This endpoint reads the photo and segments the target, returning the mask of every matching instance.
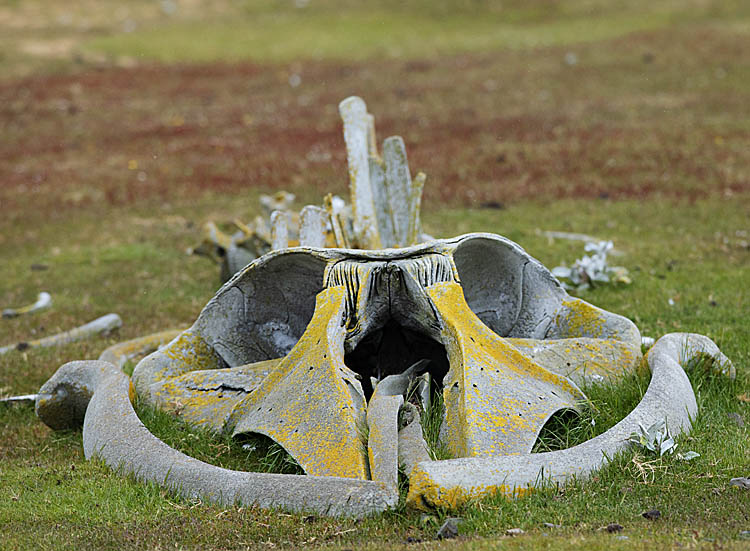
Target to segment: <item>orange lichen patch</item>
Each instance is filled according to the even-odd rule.
[[[444,389],[446,416],[443,431],[444,440],[450,451],[457,456],[472,456],[529,453],[539,431],[551,414],[563,408],[575,408],[577,403],[586,399],[582,392],[570,381],[544,368],[520,352],[505,339],[492,332],[469,308],[465,301],[461,287],[456,282],[432,285],[426,290],[437,309],[444,325],[443,341],[449,356],[451,368]]]
[[[283,446],[309,475],[367,478],[367,461],[363,452],[358,427],[364,424],[364,400],[356,374],[343,364],[343,345],[345,329],[341,324],[346,292],[341,285],[322,291],[317,298],[315,312],[303,335],[291,351],[251,394],[237,404],[228,422],[234,434],[261,433],[271,438]]]
[[[504,484],[492,485],[479,485],[468,488],[457,486],[447,487],[435,482],[426,471],[418,465],[412,471],[410,478],[410,483],[406,501],[407,506],[426,511],[437,509],[442,510],[455,510],[471,501],[481,498],[497,495],[504,495],[508,497],[521,497],[532,492],[534,488],[526,488],[512,487]]]

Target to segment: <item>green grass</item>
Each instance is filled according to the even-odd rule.
[[[270,13],[244,19],[206,23],[186,23],[93,39],[83,44],[84,48],[114,56],[128,55],[140,59],[150,59],[164,62],[230,60],[248,59],[281,62],[302,58],[323,59],[360,59],[376,56],[415,58],[432,57],[463,52],[506,48],[521,49],[602,40],[633,32],[658,28],[668,23],[665,16],[625,16],[614,19],[594,16],[558,21],[534,21],[520,25],[506,22],[501,16],[489,17],[485,14],[439,17],[413,12],[384,11],[311,13],[300,10],[296,13]]]
[[[746,225],[750,213],[740,203],[729,208],[719,199],[691,203],[577,202],[517,205],[503,210],[433,210],[425,213],[425,225],[434,235],[485,229],[510,236],[550,265],[580,257],[581,243],[546,240],[537,229],[566,229],[612,238],[622,254],[616,261],[632,270],[633,285],[617,288],[601,287],[584,293],[582,298],[635,319],[645,334],[656,336],[678,329],[705,333],[715,339],[740,372],[735,383],[697,370],[691,377],[701,409],[691,436],[680,438],[678,451],[696,450],[702,457],[686,463],[669,456],[661,459],[625,454],[588,482],[542,491],[520,500],[488,499],[461,510],[463,549],[482,549],[510,527],[522,527],[529,533],[523,540],[562,549],[570,538],[592,549],[605,544],[627,545],[596,530],[612,521],[624,525],[630,548],[673,544],[702,545],[713,540],[730,547],[741,545],[736,535],[745,528],[745,496],[727,484],[730,477],[745,476],[750,465],[747,426],[739,428],[727,415],[733,412],[750,421],[749,405],[737,397],[750,392],[747,368],[750,352],[742,305],[746,303],[747,253],[734,242],[722,249],[723,237]],[[8,549],[25,548],[64,525],[68,537],[49,546],[55,548],[95,545],[105,548],[176,544],[190,548],[221,540],[220,548],[238,548],[251,539],[298,546],[311,539],[337,547],[384,546],[410,538],[431,540],[445,515],[444,511],[420,521],[420,514],[404,509],[362,522],[322,519],[305,522],[298,517],[253,510],[224,509],[182,500],[160,489],[121,478],[103,466],[83,460],[79,433],[53,433],[40,424],[26,406],[0,409],[2,471],[0,475],[0,519]],[[34,391],[62,362],[94,356],[110,342],[167,327],[170,313],[188,323],[212,293],[218,278],[216,267],[204,259],[183,256],[184,246],[194,238],[194,232],[184,232],[161,215],[148,228],[132,224],[144,214],[136,207],[111,209],[106,215],[118,223],[94,236],[89,229],[94,219],[80,214],[65,219],[67,242],[55,256],[44,256],[47,247],[26,249],[27,257],[14,256],[3,272],[19,299],[59,279],[55,308],[34,317],[4,320],[2,342],[36,328],[66,326],[85,316],[74,297],[90,293],[89,304],[128,313],[120,335],[49,350],[29,350],[0,357],[0,384],[20,393]],[[587,389],[595,407],[565,437],[571,445],[611,425],[633,408],[648,379],[634,377],[611,389]],[[157,424],[140,410],[150,427],[165,440],[205,460],[241,469],[248,452],[228,440],[197,437],[162,413]],[[253,198],[205,196],[202,202],[172,203],[164,212],[198,221],[222,211],[228,216],[253,210]],[[75,243],[90,235],[92,252],[106,242],[106,252],[93,266]],[[75,273],[104,273],[109,285],[93,287]],[[145,281],[162,291],[131,302],[120,297],[135,297]],[[140,273],[155,255],[160,261],[148,266],[148,279],[116,277],[115,273]],[[169,284],[179,270],[188,270],[196,281],[183,280],[179,288]],[[664,517],[655,523],[642,519],[639,513],[657,507]],[[51,263],[48,272],[28,272],[28,263],[39,260]],[[565,526],[552,532],[541,525],[546,521]],[[148,235],[149,246],[132,247]],[[151,316],[143,316],[144,304],[151,305]],[[672,308],[666,301],[680,294]],[[120,226],[134,228],[130,233],[120,232]],[[596,427],[585,424],[593,414]]]
[[[42,289],[53,294],[54,307],[36,315],[0,321],[0,345],[51,335],[113,311],[122,316],[125,325],[114,334],[56,348],[15,351],[0,357],[0,387],[13,394],[33,393],[63,362],[96,357],[106,346],[152,332],[190,325],[219,286],[218,267],[183,252],[200,241],[200,228],[205,221],[250,220],[257,212],[260,191],[290,188],[303,203],[318,202],[326,191],[346,194],[346,171],[336,102],[355,92],[363,96],[376,116],[379,135],[403,134],[413,169],[428,173],[423,218],[428,233],[445,237],[473,231],[496,232],[519,243],[549,268],[581,257],[582,243],[547,239],[543,230],[580,232],[612,240],[620,254],[610,260],[630,270],[632,285],[589,289],[581,298],[632,319],[646,336],[687,330],[711,336],[738,369],[736,382],[696,369],[690,376],[700,408],[692,433],[679,438],[678,450],[701,453],[693,462],[628,451],[589,481],[545,489],[520,500],[485,499],[454,513],[464,518],[459,541],[434,541],[445,511],[425,515],[403,508],[361,521],[305,517],[249,508],[223,508],[180,499],[156,486],[137,483],[83,457],[80,432],[51,432],[27,406],[0,406],[0,546],[4,549],[188,549],[303,548],[559,549],[748,548],[738,533],[749,529],[748,493],[728,486],[729,478],[750,475],[750,326],[748,322],[750,267],[750,138],[747,41],[750,30],[750,4],[741,0],[520,2],[312,0],[304,10],[279,2],[181,3],[177,14],[167,15],[152,1],[55,3],[33,0],[0,3],[0,307],[28,305]],[[609,388],[586,388],[592,404],[579,418],[562,418],[544,434],[539,449],[554,449],[580,442],[606,429],[633,408],[649,379],[640,374]],[[201,459],[234,468],[276,470],[283,455],[263,448],[252,454],[234,441],[194,434],[168,416],[139,408],[139,413],[159,437]],[[424,426],[434,449],[440,411],[437,402]],[[612,521],[624,525],[623,539],[599,529]],[[72,41],[70,48],[38,53],[61,40]],[[640,513],[657,507],[661,519],[647,522]],[[527,531],[521,538],[503,536],[513,526]],[[291,74],[301,74],[301,86],[290,87]],[[578,57],[575,66],[564,62],[570,51]],[[137,24],[131,33],[122,28],[129,19]]]

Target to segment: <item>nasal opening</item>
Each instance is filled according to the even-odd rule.
[[[380,380],[389,375],[400,374],[420,360],[429,360],[427,368],[434,387],[432,391],[439,390],[443,380],[449,369],[449,363],[446,349],[441,343],[430,337],[417,331],[402,326],[391,318],[382,326],[365,335],[351,352],[345,355],[344,361],[346,365],[361,377],[361,384],[365,397],[368,401],[373,392],[372,378]]]

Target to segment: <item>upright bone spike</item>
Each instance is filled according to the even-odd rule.
[[[398,245],[394,231],[392,213],[386,186],[386,177],[383,163],[380,159],[371,156],[369,159],[369,169],[371,186],[375,208],[377,222],[383,248],[391,248]]]
[[[273,250],[278,250],[288,248],[288,215],[285,211],[276,211],[272,212],[271,217],[272,249]]]
[[[387,193],[393,220],[394,234],[396,245],[402,247],[408,245],[411,207],[411,190],[412,184],[409,170],[404,141],[400,136],[393,136],[386,139],[383,144],[383,153],[385,168]]]
[[[300,211],[300,245],[305,246],[323,248],[326,243],[326,228],[328,216],[326,210],[320,207],[311,205],[307,205]]]
[[[420,241],[421,227],[420,215],[422,194],[424,186],[426,180],[426,176],[423,172],[419,172],[412,183],[410,195],[409,214],[409,226],[407,240],[407,245],[412,245],[416,244]]]
[[[366,117],[368,128],[368,153],[371,158],[377,158],[379,157],[377,149],[377,145],[375,127],[375,120],[373,115],[367,112]]]
[[[342,224],[340,214],[337,209],[335,203],[336,198],[330,193],[325,196],[324,201],[325,208],[329,216],[336,245],[336,247],[343,248],[350,248],[350,246]]]
[[[381,248],[381,242],[378,230],[375,209],[369,175],[369,148],[368,143],[369,125],[365,102],[360,97],[352,96],[342,101],[339,105],[339,111],[343,122],[350,181],[350,191],[352,203],[354,222],[354,230],[360,247],[368,249],[376,249]]]

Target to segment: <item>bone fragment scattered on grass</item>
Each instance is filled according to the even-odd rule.
[[[37,394],[29,394],[27,395],[9,396],[0,398],[0,403],[13,403],[32,402],[36,400],[38,396]]]
[[[96,319],[82,326],[51,336],[36,340],[9,345],[0,348],[0,356],[15,349],[22,350],[29,348],[59,346],[88,338],[100,334],[107,333],[122,326],[122,320],[117,314],[111,313]]]
[[[15,309],[13,308],[9,308],[2,311],[2,318],[12,318],[20,315],[38,312],[39,311],[48,308],[52,305],[52,299],[50,294],[46,292],[40,292],[35,303]]]

